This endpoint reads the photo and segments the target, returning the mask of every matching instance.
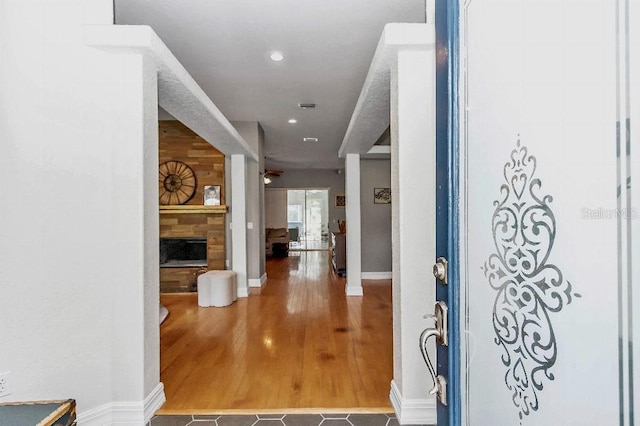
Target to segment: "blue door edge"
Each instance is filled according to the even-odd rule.
[[[448,286],[450,311],[454,315],[450,318],[449,327],[450,344],[449,359],[449,375],[450,381],[449,390],[450,418],[448,424],[458,426],[462,425],[462,414],[461,409],[463,396],[461,383],[461,334],[460,321],[464,312],[460,303],[460,294],[461,288],[460,277],[459,212],[460,180],[460,131],[459,98],[458,94],[460,66],[459,55],[459,0],[447,1],[448,7],[448,38],[449,96],[449,198],[449,222],[449,271],[450,282]]]
[[[459,141],[458,85],[460,68],[459,55],[459,0],[436,0],[435,8],[436,58],[436,243],[436,257],[444,256],[448,261],[448,286],[436,285],[436,300],[444,300],[449,308],[449,318],[448,325],[449,347],[438,346],[437,353],[438,372],[447,378],[447,406],[437,403],[438,426],[460,426],[462,421],[461,412],[461,370],[460,295],[459,228],[458,215],[460,187],[459,176]]]

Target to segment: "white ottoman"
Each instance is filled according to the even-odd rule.
[[[231,305],[237,298],[236,280],[234,271],[224,270],[212,270],[198,276],[197,281],[198,301],[198,305],[202,307],[211,307],[209,306],[221,307]]]

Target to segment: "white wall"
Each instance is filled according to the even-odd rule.
[[[248,297],[249,293],[248,288],[248,259],[247,216],[247,186],[246,182],[247,178],[247,158],[241,154],[231,155],[231,180],[230,180],[232,191],[230,216],[232,225],[231,233],[232,245],[232,270],[236,273],[237,297]]]
[[[391,204],[374,204],[374,188],[391,188],[391,160],[361,160],[360,196],[361,200],[361,243],[362,268],[363,274],[370,272],[391,272],[392,268],[391,209]]]
[[[435,286],[430,268],[435,257],[435,75],[434,54],[430,51],[398,51],[397,67],[391,71],[391,156],[393,259],[393,281],[392,285],[394,342],[394,378],[392,383],[391,400],[401,424],[431,424],[435,422],[436,408],[434,397],[427,392],[432,382],[418,348],[418,339],[423,329],[434,325],[426,316],[432,313],[435,300]],[[429,352],[434,360],[436,350],[430,345]]]
[[[265,188],[265,228],[288,228],[287,215],[287,189],[269,188]]]
[[[3,290],[0,306],[4,323],[0,329],[0,371],[9,371],[13,394],[1,401],[76,398],[80,414],[114,402],[142,402],[159,384],[158,312],[157,109],[155,71],[137,55],[111,55],[83,45],[82,24],[112,24],[112,0],[46,0],[39,1],[5,0],[0,3],[0,99],[0,181],[16,183],[5,186],[0,216],[0,282]]]
[[[225,257],[225,263],[226,269],[230,269],[233,264],[233,252],[232,235],[231,222],[232,224],[231,215],[232,217],[230,210],[229,213],[225,215],[225,248],[226,252]],[[233,188],[231,180],[231,156],[225,156],[225,202],[229,207],[231,204]]]
[[[347,281],[345,291],[348,296],[363,296],[362,281],[362,274],[361,237],[360,172],[360,155],[348,153],[345,157],[345,190],[346,200],[351,200],[346,202],[346,219],[348,226],[346,234],[346,273]]]

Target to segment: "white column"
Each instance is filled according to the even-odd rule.
[[[418,347],[418,339],[422,329],[433,325],[433,320],[424,320],[424,315],[433,313],[435,291],[431,268],[435,258],[435,70],[434,53],[430,51],[399,51],[397,67],[391,71],[391,134],[392,190],[393,312],[394,334],[393,339],[394,361],[394,378],[392,382],[391,400],[401,424],[432,424],[435,420],[435,401],[433,396],[428,395],[431,379]],[[431,347],[431,357],[435,359],[435,349]]]
[[[10,371],[11,394],[1,402],[54,399],[67,394],[77,399],[80,424],[111,424],[117,410],[121,424],[146,424],[145,411],[154,412],[165,399],[159,379],[158,152],[156,64],[137,54],[110,55],[85,46],[82,29],[93,25],[111,25],[114,7],[110,0],[84,1],[40,0],[28,1],[0,1],[0,139],[3,153],[0,157],[0,181],[20,184],[4,186],[0,230],[0,281],[2,285],[0,311],[5,322],[0,329],[0,371]],[[40,352],[47,347],[46,363]],[[72,351],[59,343],[67,342]]]
[[[232,124],[250,148],[258,153],[259,162],[247,157],[246,166],[246,180],[245,189],[247,233],[247,278],[249,287],[261,287],[266,278],[266,275],[263,280],[265,251],[264,246],[264,229],[262,219],[262,193],[264,184],[260,171],[264,170],[263,145],[263,131],[258,121],[233,121]]]
[[[231,209],[233,193],[231,166],[231,157],[225,154],[225,203],[230,207],[229,214],[225,214],[225,269],[233,269],[233,251],[232,233],[231,223],[232,225]]]
[[[259,163],[251,160],[247,162],[246,203],[247,201],[247,259],[248,287],[262,287],[260,267],[260,260],[262,256],[265,256],[264,251],[260,251],[261,244],[260,243],[261,234],[260,229],[260,190],[261,176],[259,172]]]
[[[232,227],[231,231],[232,241],[232,268],[236,273],[238,297],[248,297],[248,290],[247,231],[246,174],[246,159],[244,155],[231,155],[231,184],[232,188],[231,207],[231,217]]]
[[[363,292],[361,278],[361,224],[360,201],[360,158],[359,154],[347,154],[345,162],[346,169],[345,182],[346,208],[346,267],[347,277],[346,292],[347,296],[362,296]]]

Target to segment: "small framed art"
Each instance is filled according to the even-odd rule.
[[[391,202],[391,189],[389,188],[374,188],[374,204],[390,204]]]
[[[208,186],[204,186],[204,206],[216,206],[220,205],[221,199],[220,194],[221,190],[221,186],[217,185],[212,185]]]

